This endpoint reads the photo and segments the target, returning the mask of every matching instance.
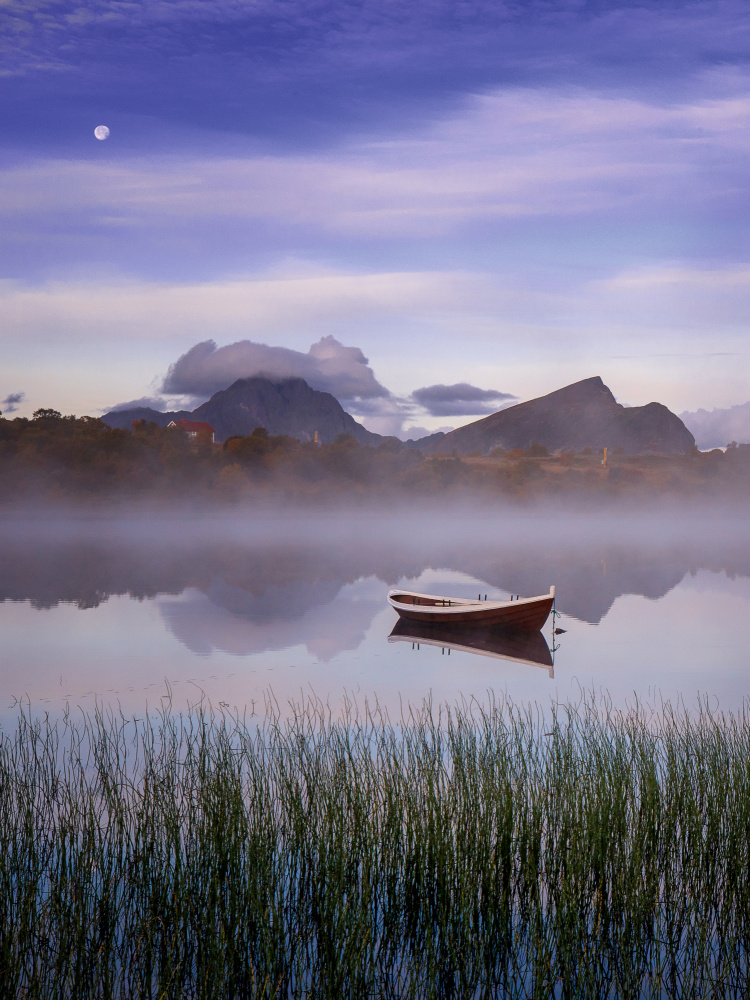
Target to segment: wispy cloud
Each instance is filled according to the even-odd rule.
[[[333,242],[347,236],[405,239],[444,236],[481,223],[484,227],[511,219],[555,216],[564,219],[604,212],[652,212],[655,207],[692,216],[749,200],[743,162],[750,150],[750,81],[742,80],[743,92],[687,104],[658,104],[582,91],[507,90],[474,97],[462,111],[407,137],[352,142],[331,153],[193,159],[125,160],[118,162],[42,161],[4,170],[0,176],[5,195],[0,211],[9,238],[20,228],[59,229],[64,219],[76,219],[75,240],[83,229],[100,240],[121,239],[125,231],[132,247],[153,230],[176,224],[182,239],[192,223],[225,227],[232,241],[239,218],[272,227],[276,233],[302,232]],[[257,237],[267,241],[267,229],[261,228]]]
[[[16,393],[12,393],[5,397],[0,403],[3,413],[12,413],[17,411],[19,406],[25,399],[25,392],[18,392]]]
[[[596,344],[598,356],[706,352],[724,355],[746,350],[747,317],[750,312],[750,267],[732,264],[725,267],[666,268],[662,266],[621,270],[607,278],[592,278],[585,272],[563,289],[547,274],[522,277],[488,272],[435,271],[379,273],[281,273],[236,280],[183,283],[103,280],[99,283],[51,282],[39,285],[0,281],[0,309],[4,318],[2,338],[6,343],[31,337],[53,346],[60,337],[102,341],[203,343],[210,336],[218,343],[245,339],[306,351],[311,341],[330,335],[344,343],[356,329],[362,346],[393,336],[398,358],[421,358],[422,365],[430,362],[430,352],[424,353],[425,337],[438,337],[442,353],[463,330],[468,336],[461,350],[475,352],[482,344],[503,343],[503,355],[517,359],[537,347],[546,349],[564,335],[567,352]],[[702,343],[708,329],[711,343]],[[394,323],[403,333],[393,334]]]
[[[706,345],[713,354],[726,354],[746,342],[747,317],[750,313],[750,265],[733,263],[723,267],[690,267],[659,264],[625,270],[612,277],[591,282],[589,288],[591,299],[610,303],[618,325],[644,330],[657,328],[679,330],[682,334],[681,351],[695,352],[695,338],[709,337]],[[730,340],[716,338],[720,329],[731,336]],[[684,338],[689,335],[692,342],[688,344]]]
[[[279,273],[242,279],[199,282],[102,281],[94,283],[52,281],[41,286],[0,280],[0,297],[6,338],[31,334],[54,341],[60,336],[161,340],[204,341],[208,332],[223,340],[253,336],[275,339],[283,335],[287,344],[325,335],[333,328],[345,331],[354,323],[380,324],[399,316],[437,316],[458,312],[492,292],[494,283],[489,276],[458,272],[331,273],[322,270],[316,274]]]
[[[407,117],[416,105],[431,115],[464,95],[524,81],[555,88],[563,81],[592,82],[633,92],[677,80],[685,86],[699,65],[744,63],[748,46],[747,12],[741,0],[665,4],[658,0],[593,4],[554,0],[530,0],[522,5],[478,0],[457,5],[446,0],[362,0],[352,5],[333,0],[172,0],[168,3],[109,0],[4,0],[0,31],[4,72],[24,78],[52,77],[46,101],[38,101],[39,85],[14,89],[13,135],[23,135],[26,115],[62,117],[66,125],[97,107],[129,108],[131,114],[177,123],[292,142],[301,135],[338,141],[342,133]]]
[[[461,416],[490,414],[517,398],[512,394],[496,390],[487,390],[465,383],[449,385],[438,384],[415,390],[411,393],[412,398],[432,416]]]

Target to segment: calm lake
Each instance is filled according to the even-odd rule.
[[[460,511],[431,515],[404,512],[387,517],[365,514],[111,517],[9,518],[0,528],[1,711],[13,714],[14,699],[28,698],[34,710],[58,712],[67,703],[91,709],[97,700],[134,712],[159,703],[169,690],[176,708],[206,697],[215,705],[261,707],[270,690],[281,705],[311,693],[337,706],[345,696],[379,701],[398,713],[400,705],[507,693],[516,701],[578,700],[581,690],[608,694],[616,704],[681,698],[691,705],[703,694],[721,708],[737,709],[750,691],[750,531],[743,517],[561,517]],[[529,596],[547,591],[555,583],[561,633],[553,637],[551,620],[527,645],[485,649],[483,655],[458,648],[462,643],[426,643],[406,630],[392,636],[397,617],[385,601],[392,586],[455,596]]]

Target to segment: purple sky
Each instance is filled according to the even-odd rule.
[[[747,339],[749,295],[750,16],[744,2],[496,2],[245,0],[7,0],[0,8],[0,338],[0,409],[28,415],[39,406],[90,414],[142,396],[177,404],[202,399],[210,387],[259,369],[296,373],[333,392],[372,429],[407,434],[412,426],[435,429],[599,373],[622,402],[638,405],[656,398],[676,410],[732,406],[749,400]],[[92,132],[99,123],[112,131],[103,143]]]

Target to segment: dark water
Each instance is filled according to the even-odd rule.
[[[516,700],[578,699],[581,689],[609,694],[618,705],[636,697],[654,703],[663,697],[694,703],[701,694],[728,710],[740,706],[750,689],[750,532],[743,518],[619,518],[489,515],[463,511],[430,516],[408,512],[389,517],[362,515],[109,518],[7,520],[0,530],[1,703],[4,711],[23,695],[38,709],[59,710],[66,702],[92,708],[96,699],[135,711],[158,703],[169,689],[177,706],[205,697],[234,706],[260,705],[270,689],[281,704],[311,692],[336,706],[344,695],[379,700],[396,710],[403,703],[485,696],[487,691],[506,692]],[[391,586],[462,596],[545,593],[555,583],[563,633],[553,637],[551,623],[525,647],[484,648],[481,655],[460,648],[464,642],[418,642],[408,629],[391,636],[397,618],[384,599]]]

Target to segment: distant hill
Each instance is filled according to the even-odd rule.
[[[259,376],[237,380],[226,389],[218,392],[194,410],[164,413],[148,408],[112,411],[101,418],[110,426],[130,429],[132,420],[146,419],[165,427],[171,420],[183,418],[208,422],[213,426],[217,442],[234,435],[249,435],[257,427],[265,427],[270,434],[284,434],[303,440],[312,440],[316,431],[321,443],[330,443],[341,433],[349,434],[361,444],[377,445],[386,439],[382,436],[368,431],[343,409],[337,399],[329,393],[313,389],[301,378],[274,380]]]
[[[161,412],[149,407],[138,407],[129,409],[115,410],[103,415],[101,419],[111,427],[131,430],[132,421],[144,419],[149,422],[153,422],[160,426],[167,426],[171,420],[190,419],[191,411],[183,411]]]
[[[425,452],[432,452],[439,450],[435,446],[438,441],[442,440],[446,436],[445,432],[436,432],[421,438],[413,439],[409,439],[403,442],[406,447],[412,449],[416,449]]]
[[[691,412],[684,412],[680,414],[682,420],[695,437],[698,447],[702,449],[710,449],[718,447],[724,447],[731,442],[744,443],[750,442],[750,401],[724,409],[714,409],[710,411],[703,409]]]
[[[507,408],[436,438],[416,442],[416,446],[431,452],[486,453],[496,447],[525,449],[535,443],[546,446],[550,451],[580,451],[587,447],[594,449],[622,447],[626,453],[635,454],[649,452],[675,454],[687,452],[695,442],[693,436],[680,419],[666,407],[656,402],[637,407],[625,407],[618,403],[600,377],[596,376],[575,383],[543,396]]]

